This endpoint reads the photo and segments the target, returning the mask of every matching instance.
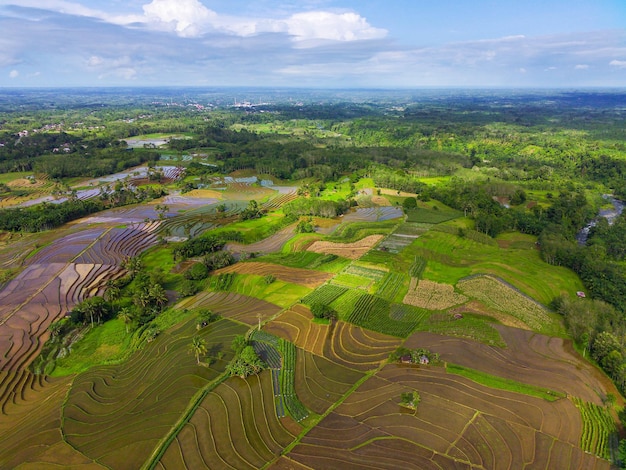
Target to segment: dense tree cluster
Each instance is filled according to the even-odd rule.
[[[336,217],[346,212],[350,208],[351,204],[349,200],[334,201],[315,198],[299,198],[284,205],[283,210],[286,216],[294,217],[294,218],[302,216],[313,216],[331,218]]]

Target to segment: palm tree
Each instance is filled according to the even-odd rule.
[[[128,335],[129,331],[129,326],[132,322],[133,321],[133,317],[132,313],[129,308],[125,307],[123,307],[119,312],[117,316],[118,318],[124,322],[126,328],[126,332]]]
[[[112,304],[116,301],[121,297],[121,289],[115,285],[113,284],[109,284],[107,281],[107,288],[104,294],[105,299],[111,304]]]
[[[190,347],[190,351],[196,356],[197,364],[200,365],[200,356],[207,354],[208,348],[205,340],[198,336],[195,336],[192,341]]]
[[[161,309],[167,304],[168,300],[166,292],[160,284],[155,284],[150,287],[149,291],[149,295],[152,301],[155,305]]]

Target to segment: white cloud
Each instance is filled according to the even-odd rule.
[[[337,41],[351,41],[384,38],[387,34],[386,30],[373,27],[368,23],[366,19],[355,13],[342,13],[340,14],[322,11],[307,12],[295,14],[286,20],[288,33],[298,40],[323,39]]]
[[[14,79],[18,77],[19,76],[19,72],[16,70],[11,70],[9,73],[9,78]]]
[[[574,66],[575,71],[576,70],[585,70],[589,69],[589,65],[587,64],[578,64]]]
[[[611,66],[622,69],[622,68],[626,68],[626,61],[622,60],[613,60],[608,64]]]
[[[94,55],[89,58],[87,62],[88,67],[97,67],[103,64],[104,62],[104,60],[100,57]]]
[[[210,10],[197,0],[154,0],[150,4],[143,5],[143,10],[146,18],[149,22],[170,25],[177,34],[183,37],[195,37],[200,35],[208,29],[206,28],[217,21],[217,15],[214,11]]]

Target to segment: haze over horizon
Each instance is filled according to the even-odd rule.
[[[395,0],[388,2],[373,0],[234,0],[227,2],[216,0],[0,0],[0,87],[129,86],[234,86],[347,88],[490,87],[626,87],[626,3],[621,0],[489,1],[451,1]]]

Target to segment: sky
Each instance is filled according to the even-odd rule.
[[[0,0],[0,87],[131,86],[223,86],[343,88],[497,87],[626,87],[626,0]]]

